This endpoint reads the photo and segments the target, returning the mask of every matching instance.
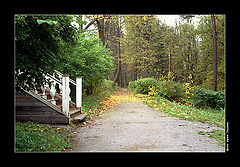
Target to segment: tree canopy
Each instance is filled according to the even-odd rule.
[[[210,15],[181,15],[180,20],[176,22],[175,26],[168,25],[161,21],[157,15],[15,15],[15,33],[16,59],[15,64],[16,88],[21,87],[26,83],[32,86],[32,83],[41,84],[45,81],[42,74],[45,72],[52,73],[54,69],[70,74],[70,77],[80,76],[84,76],[84,86],[88,93],[91,94],[92,89],[104,79],[107,78],[112,80],[122,87],[126,87],[129,82],[141,78],[153,77],[159,80],[163,77],[167,77],[170,71],[175,81],[183,82],[191,75],[195,85],[212,90],[213,82],[213,57],[214,53],[213,34],[213,26]],[[217,90],[221,90],[225,89],[225,15],[214,15],[216,30],[217,52],[217,85]],[[198,24],[193,24],[194,17],[199,19]],[[91,26],[95,27],[95,30],[89,30]]]

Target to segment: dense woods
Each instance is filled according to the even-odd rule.
[[[23,86],[23,81],[27,82],[26,79],[40,83],[44,82],[42,75],[43,71],[52,72],[54,68],[64,73],[69,73],[71,77],[80,76],[84,76],[84,89],[86,94],[90,95],[105,79],[109,79],[117,83],[119,87],[127,87],[130,81],[134,81],[138,79],[151,77],[160,80],[165,77],[172,76],[174,81],[185,83],[191,74],[193,84],[205,89],[220,90],[225,90],[225,15],[180,15],[180,20],[176,22],[174,26],[167,25],[159,19],[158,15],[15,15],[16,31],[16,86]],[[194,23],[195,18],[199,19],[198,24]]]
[[[128,85],[129,81],[133,81],[139,78],[153,77],[157,79],[166,76],[171,72],[175,81],[185,82],[191,73],[194,84],[207,89],[220,90],[225,90],[225,15],[204,15],[200,16],[196,15],[181,15],[180,20],[176,22],[175,26],[170,26],[162,22],[157,15],[95,15],[88,18],[91,20],[97,19],[96,27],[101,40],[112,53],[114,60],[115,70],[110,78],[118,83],[119,86],[124,87]],[[194,19],[196,18],[200,19],[198,24],[194,24]]]

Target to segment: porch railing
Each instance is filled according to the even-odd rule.
[[[55,102],[54,97],[56,93],[56,84],[57,84],[60,91],[60,93],[59,93],[62,97],[62,111],[66,116],[70,117],[69,110],[69,102],[74,103],[71,101],[70,92],[71,92],[70,87],[70,83],[76,86],[76,108],[82,108],[82,77],[76,77],[76,82],[70,78],[69,79],[69,75],[60,73],[59,71],[55,70],[54,71],[53,75],[48,74],[44,74],[45,79],[49,80],[51,82],[50,91],[50,96],[52,97],[51,102],[52,104],[56,105],[56,100]],[[46,82],[41,88],[42,92],[43,92],[42,97],[46,99],[47,99],[45,92],[46,88],[49,88],[49,86]],[[56,76],[57,74],[58,78]]]

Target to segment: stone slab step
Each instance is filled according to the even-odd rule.
[[[80,114],[80,115],[73,117],[72,121],[75,122],[79,122],[85,119],[87,115],[88,114]]]

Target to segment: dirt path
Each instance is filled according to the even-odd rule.
[[[105,151],[109,152],[116,151],[126,152],[133,151],[154,151],[161,152],[165,151],[170,152],[174,151],[175,152],[195,151],[200,152],[224,152],[224,148],[220,146],[216,143],[216,140],[196,133],[199,131],[210,131],[214,129],[221,129],[214,125],[199,123],[201,122],[191,122],[177,118],[167,116],[160,112],[147,107],[141,102],[133,100],[129,101],[126,100],[109,109],[101,114],[103,115],[98,117],[90,124],[88,124],[84,127],[79,128],[76,140],[73,144],[72,152],[83,152],[87,151],[92,152],[100,152]],[[123,89],[118,93],[123,97],[125,93],[129,93]]]

